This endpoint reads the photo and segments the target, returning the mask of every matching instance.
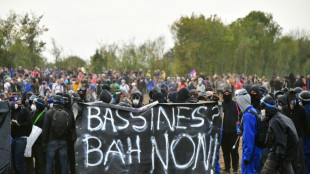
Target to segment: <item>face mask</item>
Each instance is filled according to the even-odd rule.
[[[224,101],[230,101],[232,98],[231,94],[227,95],[223,95],[223,97]]]
[[[31,109],[32,111],[36,111],[36,106],[35,105],[31,105]]]
[[[46,96],[49,97],[50,97],[50,93],[46,93]]]
[[[139,103],[139,99],[134,99],[133,102],[134,105],[138,105]]]
[[[282,106],[278,106],[278,108],[281,112],[282,110]]]
[[[53,107],[53,103],[49,103],[51,104],[49,105],[51,110]]]
[[[12,103],[11,105],[11,109],[16,110],[18,109],[19,105],[15,103]]]
[[[251,95],[251,103],[256,106],[257,105],[259,105],[260,101],[259,97],[260,96],[256,95],[251,94],[250,97]]]
[[[296,104],[296,99],[292,99],[289,103],[289,104],[294,105]]]

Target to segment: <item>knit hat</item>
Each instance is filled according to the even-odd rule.
[[[176,101],[177,92],[175,91],[173,91],[169,93],[168,97],[170,101],[170,102],[175,103]]]
[[[249,94],[248,94],[246,89],[240,89],[235,92],[236,97],[236,101],[242,112],[244,112],[250,105],[251,107],[251,98]]]
[[[183,103],[190,97],[190,93],[188,89],[186,88],[182,88],[177,92],[177,96],[176,99],[178,103]]]
[[[112,91],[111,90],[111,89],[109,85],[105,84],[102,86],[102,90]]]
[[[108,90],[104,89],[105,90],[102,90],[99,96],[99,100],[106,103],[110,103],[112,98],[112,97]]]

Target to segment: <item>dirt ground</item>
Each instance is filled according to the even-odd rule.
[[[238,148],[239,154],[239,162],[238,173],[241,173],[241,165],[242,149],[242,143],[243,142],[239,141],[239,150]],[[221,174],[225,174],[225,173],[221,171],[225,169],[224,165],[224,161],[222,153],[222,149],[220,147],[220,156],[219,163],[220,161]],[[231,168],[231,173],[233,173],[232,171],[234,170]]]

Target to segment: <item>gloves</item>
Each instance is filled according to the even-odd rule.
[[[47,148],[46,144],[44,142],[42,145],[42,149],[43,153],[45,153]]]
[[[19,122],[18,124],[17,120],[13,119],[12,118],[11,123],[13,126],[19,126]]]
[[[246,165],[250,164],[250,161],[246,160],[242,161],[244,162],[244,165]]]
[[[277,163],[276,168],[278,170],[282,170],[283,166],[284,157],[282,155],[278,155]]]
[[[238,136],[242,136],[242,132],[240,128],[240,123],[238,123],[236,127]]]

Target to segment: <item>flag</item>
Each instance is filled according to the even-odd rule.
[[[196,70],[195,69],[190,72],[190,76],[196,79],[197,75],[196,77]]]

